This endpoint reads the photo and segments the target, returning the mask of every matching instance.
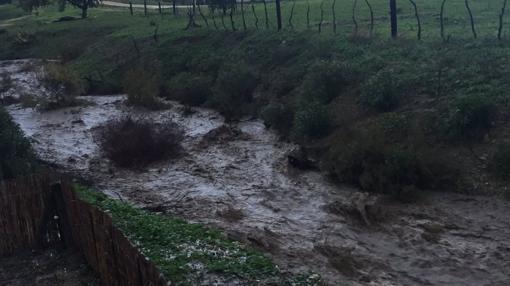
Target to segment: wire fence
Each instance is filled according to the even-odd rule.
[[[507,14],[508,0],[489,0],[485,1],[463,0],[289,0],[281,1],[259,0],[255,1],[241,0],[204,0],[195,2],[139,0],[125,1],[124,7],[129,8],[132,15],[148,15],[156,13],[163,16],[168,15],[187,18],[185,29],[198,28],[205,28],[230,31],[255,30],[309,30],[321,33],[344,34],[363,36],[385,35],[419,39],[426,38],[440,38],[446,41],[452,37],[467,38],[491,38],[502,39],[507,35]]]

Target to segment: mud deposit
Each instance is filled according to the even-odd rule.
[[[466,196],[448,193],[431,193],[419,204],[406,205],[395,203],[345,187],[335,186],[319,173],[300,171],[288,167],[286,155],[295,145],[279,142],[277,136],[264,128],[260,121],[250,120],[226,126],[222,117],[211,110],[197,109],[190,115],[186,115],[178,104],[163,112],[144,112],[126,107],[123,96],[87,97],[95,105],[42,113],[15,105],[8,106],[8,110],[26,133],[36,141],[35,147],[41,158],[92,180],[98,189],[114,197],[130,201],[153,211],[179,215],[189,220],[216,226],[224,230],[234,238],[248,242],[270,253],[283,270],[297,273],[316,272],[330,285],[510,285],[510,204],[498,198]],[[185,130],[184,155],[178,159],[154,165],[142,171],[131,171],[114,168],[102,155],[94,139],[95,132],[105,121],[127,115],[147,117],[159,122],[171,119]]]
[[[51,249],[43,252],[33,253],[23,253],[12,257],[0,259],[0,285],[9,286],[25,286],[29,285],[48,286],[94,286],[99,285],[99,281],[95,276],[92,270],[88,267],[80,253],[72,250],[60,251]]]

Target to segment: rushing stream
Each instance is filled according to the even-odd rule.
[[[35,148],[41,159],[92,181],[98,190],[154,211],[178,215],[188,220],[216,226],[226,231],[232,237],[255,245],[271,255],[284,271],[299,273],[314,272],[320,274],[327,284],[338,285],[510,285],[510,203],[497,198],[470,196],[448,193],[429,193],[422,202],[415,204],[399,204],[346,187],[334,185],[318,172],[297,170],[288,166],[286,154],[296,146],[282,142],[257,119],[226,125],[222,117],[214,111],[198,108],[188,115],[180,105],[175,103],[168,110],[153,112],[140,111],[126,106],[124,95],[83,97],[93,105],[40,113],[17,104],[9,105],[7,109],[26,134],[35,140]],[[159,122],[172,120],[185,130],[184,155],[177,159],[152,165],[142,171],[123,170],[112,166],[101,153],[94,138],[98,128],[108,120],[128,115],[141,116]],[[37,92],[37,81],[33,71],[20,68],[26,61],[0,62],[0,73],[10,73],[24,93]]]

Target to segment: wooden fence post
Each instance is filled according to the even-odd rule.
[[[63,192],[61,183],[56,183],[51,186],[52,196],[55,204],[57,216],[58,223],[60,230],[60,235],[65,247],[69,247],[74,245],[72,237],[72,233],[70,225],[69,217],[67,213],[65,205]]]
[[[276,0],[275,3],[276,3],[276,7],[277,25],[277,29],[279,32],[282,28],[281,7],[281,5],[280,0]]]
[[[390,0],[390,13],[391,31],[391,36],[392,38],[396,38],[398,34],[398,27],[397,18],[397,7],[396,0]]]

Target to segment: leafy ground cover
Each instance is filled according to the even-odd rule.
[[[316,275],[307,275],[291,278],[285,278],[269,258],[260,252],[245,246],[238,242],[227,239],[225,235],[219,231],[197,224],[188,223],[181,219],[164,215],[150,213],[128,204],[111,199],[102,194],[77,186],[76,190],[85,201],[96,206],[110,214],[114,223],[150,260],[154,262],[163,274],[178,285],[197,285],[204,282],[208,275],[214,275],[212,279],[217,279],[240,285],[275,285],[273,283],[280,285],[319,285],[321,279]]]

